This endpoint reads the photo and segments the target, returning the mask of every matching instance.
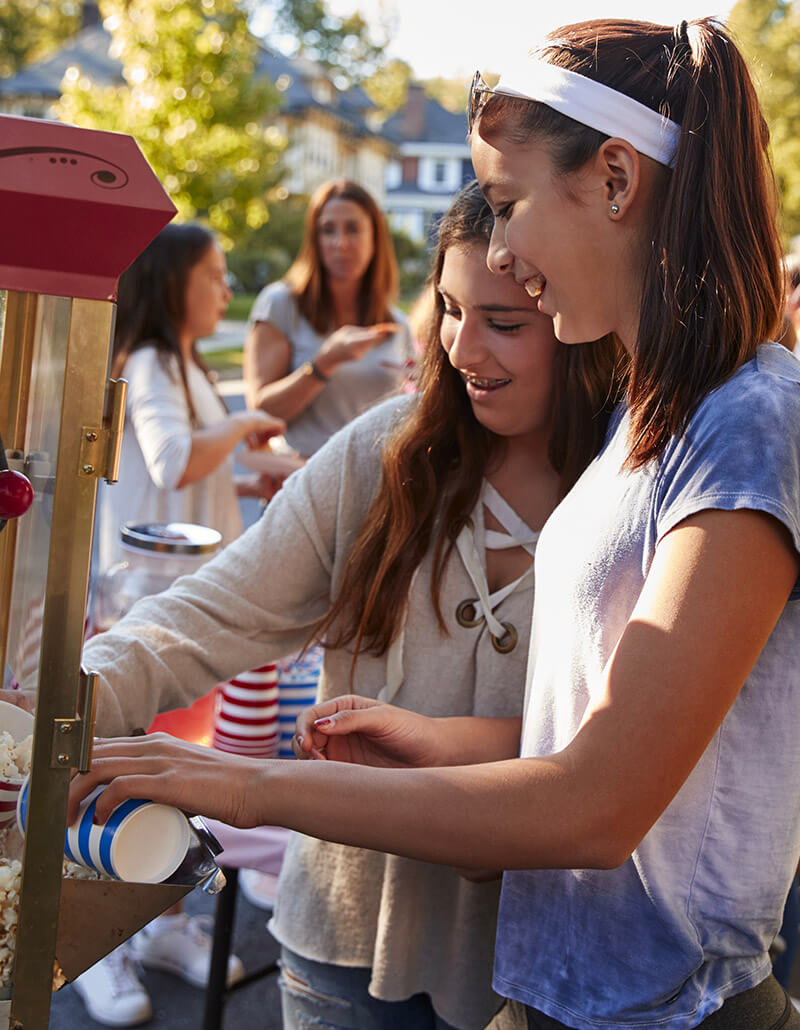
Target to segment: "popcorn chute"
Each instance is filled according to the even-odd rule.
[[[97,479],[116,480],[125,403],[125,383],[107,379],[118,277],[174,214],[174,208],[132,137],[31,119],[0,115],[0,343],[0,665],[6,698],[24,701],[36,709],[12,985],[0,989],[0,1030],[46,1030],[53,987],[72,979],[199,883],[213,891],[221,886],[213,840],[195,819],[190,852],[168,884],[61,878],[70,769],[88,769],[93,731],[94,676],[81,668]],[[0,954],[11,935],[0,917]]]

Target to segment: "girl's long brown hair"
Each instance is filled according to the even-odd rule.
[[[320,257],[318,238],[318,223],[323,208],[329,200],[340,199],[352,201],[361,207],[370,219],[373,231],[374,253],[360,284],[358,304],[358,325],[368,325],[392,321],[390,308],[397,295],[398,285],[398,270],[390,234],[384,217],[371,195],[361,186],[351,180],[340,179],[323,183],[312,195],[306,212],[303,242],[297,256],[284,278],[296,300],[299,311],[319,334],[334,329],[334,308],[325,270]]]
[[[458,534],[477,504],[486,467],[502,446],[502,439],[483,427],[474,416],[461,376],[451,365],[439,340],[445,305],[438,290],[446,251],[451,247],[489,243],[494,219],[476,183],[464,187],[440,223],[438,245],[428,286],[435,295],[435,314],[421,363],[418,398],[383,447],[381,485],[352,548],[339,593],[327,615],[315,629],[315,637],[325,636],[327,647],[338,648],[355,641],[355,656],[362,650],[378,655],[386,652],[405,609],[412,576],[432,545],[434,553],[431,599],[441,630],[445,628],[439,600],[445,566]],[[600,448],[616,395],[617,370],[621,351],[615,340],[608,338],[594,343],[557,347],[550,457],[565,493]]]
[[[665,169],[654,194],[646,260],[641,290],[639,330],[626,391],[631,420],[628,467],[638,468],[660,455],[671,438],[682,431],[703,398],[754,355],[756,348],[779,329],[783,309],[780,241],[776,223],[776,189],[767,150],[769,135],[745,61],[722,26],[709,17],[673,28],[643,22],[599,20],[570,25],[551,32],[537,56],[610,86],[681,124],[682,128],[674,169]],[[579,169],[608,137],[538,103],[492,95],[476,126],[482,136],[498,133],[516,143],[547,140],[557,172],[565,174]]]

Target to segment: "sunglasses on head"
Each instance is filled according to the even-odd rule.
[[[495,91],[489,87],[483,78],[479,70],[474,73],[470,89],[468,104],[468,129],[471,134],[475,122],[486,104],[489,98]]]

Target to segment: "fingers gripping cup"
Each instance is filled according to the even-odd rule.
[[[160,883],[166,881],[183,862],[191,842],[191,830],[187,818],[179,809],[146,800],[130,799],[114,809],[104,825],[95,825],[93,821],[97,800],[105,787],[99,787],[82,804],[76,822],[66,830],[64,851],[68,859],[87,868],[123,881],[145,883]],[[20,830],[24,835],[27,817],[29,782],[27,778],[18,797],[17,819]]]

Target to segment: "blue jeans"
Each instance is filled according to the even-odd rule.
[[[455,1030],[435,1013],[429,995],[421,993],[402,1001],[390,1002],[374,998],[367,993],[372,970],[361,967],[346,967],[315,962],[282,948],[280,984],[284,1030]]]
[[[800,932],[800,894],[797,877],[792,882],[785,906],[782,926],[779,932],[786,942],[787,950],[777,958],[773,966],[773,974],[782,986],[788,990],[790,985],[791,972],[798,946],[798,936]]]

